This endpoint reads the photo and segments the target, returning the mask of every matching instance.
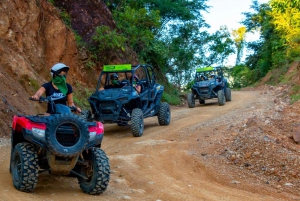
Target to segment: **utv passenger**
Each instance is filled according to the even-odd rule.
[[[211,74],[210,77],[210,79],[212,79],[216,78],[215,74]]]
[[[38,90],[31,98],[35,100],[39,100],[40,97],[45,93],[46,97],[51,96],[51,97],[55,104],[61,104],[71,106],[69,107],[73,106],[77,108],[77,112],[81,112],[80,108],[75,106],[73,99],[73,93],[72,86],[66,82],[67,72],[69,71],[69,67],[62,63],[58,63],[54,65],[53,65],[50,72],[52,79],[51,81],[43,84]],[[48,104],[48,107],[45,115],[48,115],[52,113],[52,108],[50,104]]]
[[[141,94],[141,84],[140,86],[138,82],[139,80],[139,79],[137,75],[134,75],[133,80],[133,86],[139,94],[140,92]]]

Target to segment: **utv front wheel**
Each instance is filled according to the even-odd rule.
[[[168,103],[164,102],[163,101],[160,105],[158,112],[158,121],[160,125],[169,125],[170,123],[171,116],[170,113],[170,107]]]
[[[99,148],[93,148],[89,149],[86,153],[83,153],[84,158],[87,163],[87,165],[86,166],[82,166],[80,170],[81,175],[84,175],[85,178],[79,176],[77,177],[80,187],[84,192],[88,194],[95,195],[103,193],[106,189],[108,185],[110,178],[110,167],[109,160],[104,151]]]
[[[225,104],[225,100],[224,91],[223,90],[219,90],[217,94],[218,98],[218,102],[220,106],[226,105]]]
[[[189,93],[187,97],[187,100],[189,108],[194,108],[195,106],[195,100],[193,96],[193,93]]]
[[[13,151],[12,158],[11,167],[10,167],[12,175],[13,184],[16,189],[25,192],[31,192],[35,189],[38,179],[38,163],[37,154],[34,145],[31,144],[26,142],[24,142],[16,145]]]
[[[135,108],[135,110],[134,108],[132,112],[131,123],[131,127],[132,133],[134,137],[139,137],[143,135],[144,126],[144,122],[143,113],[141,109],[137,108]]]
[[[226,101],[231,101],[231,89],[230,88],[226,88],[225,93],[225,97]]]

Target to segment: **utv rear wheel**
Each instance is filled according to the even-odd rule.
[[[231,101],[231,89],[230,88],[226,88],[225,93],[225,97],[226,101]]]
[[[163,101],[160,105],[158,112],[158,121],[160,125],[169,125],[170,123],[171,116],[170,113],[170,107],[168,103],[164,102]]]
[[[144,126],[144,122],[143,113],[141,109],[137,108],[135,108],[135,110],[134,108],[132,112],[131,123],[131,127],[132,133],[134,137],[139,137],[143,135]]]
[[[220,106],[226,105],[225,104],[225,100],[224,91],[223,90],[219,90],[217,94],[218,98],[218,102]]]
[[[45,135],[46,143],[48,147],[52,153],[58,156],[65,157],[72,157],[80,154],[85,148],[89,140],[89,134],[87,125],[84,120],[77,115],[71,114],[59,114],[54,116],[49,122],[46,129]]]
[[[31,144],[26,142],[24,142],[16,145],[13,151],[12,158],[11,167],[10,167],[12,175],[13,184],[16,189],[25,192],[31,192],[35,189],[38,179],[38,163],[37,154],[34,145]]]
[[[83,154],[85,161],[89,164],[85,166],[81,166],[80,170],[80,174],[85,176],[87,178],[83,179],[85,178],[79,176],[77,177],[80,187],[84,192],[88,194],[95,195],[103,193],[107,188],[110,178],[110,167],[109,160],[107,156],[104,151],[99,148],[97,148],[93,147]]]
[[[194,93],[189,93],[187,97],[187,100],[189,108],[194,108],[195,106],[195,100],[193,94]]]

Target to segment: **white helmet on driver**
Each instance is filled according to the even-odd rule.
[[[62,63],[55,63],[57,64],[53,65],[50,72],[52,78],[54,75],[58,75],[61,71],[63,71],[67,72],[69,70],[69,66],[66,65]]]

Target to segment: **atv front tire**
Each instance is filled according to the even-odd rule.
[[[158,121],[160,125],[169,125],[170,123],[171,116],[170,113],[170,107],[168,103],[166,102],[162,102],[160,105],[158,112]]]
[[[143,135],[144,127],[144,119],[142,110],[138,108],[134,108],[136,109],[133,109],[132,113],[131,122],[131,127],[132,133],[134,137],[139,137]]]
[[[218,98],[218,102],[220,106],[226,105],[225,104],[225,98],[224,91],[223,90],[219,90],[217,94]]]
[[[31,192],[35,189],[38,179],[38,164],[37,153],[35,149],[34,145],[31,144],[27,142],[23,142],[18,144],[14,147],[14,149],[12,155],[12,160],[10,169],[11,169],[13,184],[16,189],[25,192]]]
[[[109,160],[104,151],[99,148],[94,147],[83,153],[84,158],[87,163],[88,161],[88,166],[81,166],[80,170],[80,174],[84,175],[87,178],[85,179],[79,176],[77,177],[80,187],[84,192],[88,194],[95,195],[103,193],[107,188],[110,178],[110,167]]]
[[[187,100],[189,108],[194,108],[195,106],[195,100],[193,96],[193,93],[189,93],[187,97]]]

